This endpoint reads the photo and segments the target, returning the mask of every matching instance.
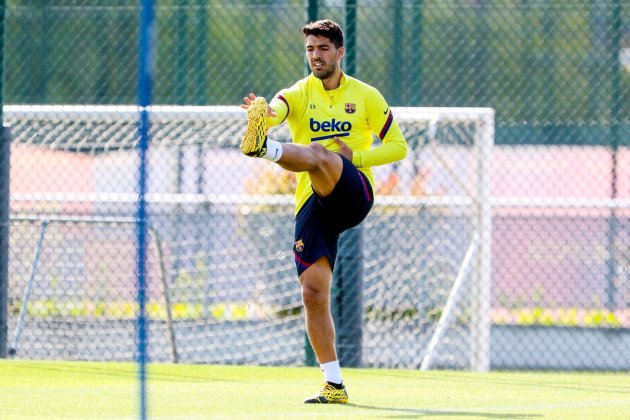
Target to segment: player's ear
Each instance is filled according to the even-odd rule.
[[[337,53],[338,55],[338,60],[341,60],[345,55],[345,49],[342,45],[341,48],[340,46]]]

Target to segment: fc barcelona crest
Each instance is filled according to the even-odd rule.
[[[299,240],[295,242],[295,251],[298,252],[302,252],[304,248],[304,244],[302,240],[303,239],[299,239]]]
[[[351,114],[355,113],[356,111],[356,104],[352,103],[345,103],[345,112]]]

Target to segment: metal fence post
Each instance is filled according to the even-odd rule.
[[[610,74],[611,84],[610,107],[611,122],[609,131],[610,139],[611,160],[612,164],[611,171],[611,196],[613,200],[618,198],[619,181],[618,170],[618,157],[621,110],[621,70],[621,1],[616,1],[611,4],[613,6],[610,26]],[[618,267],[619,257],[617,250],[620,224],[617,209],[613,207],[608,218],[608,245],[609,257],[607,263],[608,267],[606,292],[607,296],[606,308],[612,312],[617,309],[618,279]]]
[[[356,0],[346,0],[345,5],[345,24],[344,24],[346,52],[345,59],[345,72],[351,76],[356,76],[356,60],[357,54],[356,47],[357,7]]]
[[[341,365],[347,367],[360,367],[362,356],[362,344],[363,302],[362,237],[363,237],[361,225],[343,232],[339,240],[339,249],[333,276],[333,283],[331,293],[331,308],[336,330],[337,357]],[[345,7],[345,26],[347,51],[346,58],[346,72],[353,76],[356,70],[356,11],[357,6],[355,0],[346,0]]]
[[[8,271],[9,249],[9,202],[10,158],[10,147],[11,137],[10,128],[2,126],[2,134],[0,137],[0,358],[6,358],[8,345]]]
[[[305,356],[305,366],[317,366],[317,361],[314,352],[308,337],[307,333],[305,332],[304,350]],[[318,18],[318,0],[306,0],[306,23],[310,23],[316,21]],[[310,74],[310,68],[308,63],[305,59],[305,75]]]
[[[341,234],[338,254],[333,276],[333,285],[331,293],[331,308],[336,329],[338,360],[343,367],[360,367],[362,360],[363,294],[363,227],[360,225]]]
[[[2,111],[4,103],[3,91],[4,85],[3,81],[4,45],[5,0],[0,0],[0,127],[2,127],[2,132],[0,135],[0,358],[7,358],[8,330],[8,267],[9,235],[9,187],[10,165],[10,129],[4,127]]]

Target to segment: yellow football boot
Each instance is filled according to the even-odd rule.
[[[325,383],[319,393],[303,401],[308,404],[316,403],[315,404],[321,403],[325,403],[344,404],[348,402],[348,395],[345,386],[342,385],[342,389],[338,389],[328,383]]]
[[[248,109],[248,125],[240,146],[241,151],[247,156],[256,157],[264,156],[267,150],[266,144],[267,136],[266,116],[267,110],[267,103],[264,97],[257,97],[251,104]]]

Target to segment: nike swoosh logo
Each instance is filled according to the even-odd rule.
[[[384,112],[384,114],[387,114],[389,110],[389,108],[387,108]]]

